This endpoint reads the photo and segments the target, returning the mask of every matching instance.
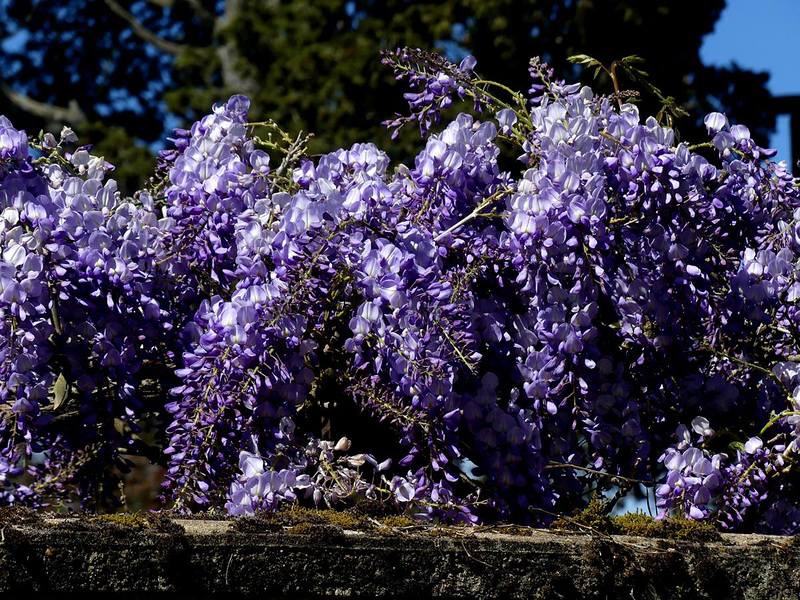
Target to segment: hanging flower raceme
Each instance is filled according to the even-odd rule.
[[[111,165],[75,144],[71,130],[32,141],[2,118],[0,128],[0,502],[39,505],[78,498],[89,508],[120,501],[116,491],[129,454],[143,454],[166,467],[161,500],[176,511],[219,509],[246,516],[290,502],[336,507],[366,497],[418,518],[475,523],[501,519],[541,525],[586,503],[589,491],[652,489],[663,517],[675,513],[730,529],[796,533],[796,457],[800,428],[798,321],[800,234],[799,183],[739,126],[717,112],[705,117],[709,138],[696,144],[677,143],[672,128],[632,105],[553,78],[547,65],[534,59],[527,94],[479,78],[471,56],[458,65],[423,51],[405,49],[383,58],[410,87],[408,116],[396,116],[390,127],[416,121],[428,140],[413,161],[392,167],[385,152],[369,142],[309,158],[303,136],[289,136],[270,122],[248,122],[249,100],[235,95],[186,130],[177,130],[149,186],[131,198],[122,198],[107,175]],[[461,114],[440,126],[446,110],[466,98],[482,117]]]

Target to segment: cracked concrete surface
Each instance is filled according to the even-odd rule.
[[[185,598],[260,598],[296,600],[334,596],[370,598],[495,598],[500,599],[531,598],[725,598],[791,600],[800,598],[800,541],[793,538],[747,535],[723,535],[720,542],[698,543],[645,538],[529,531],[524,535],[464,529],[431,529],[360,531],[312,527],[301,533],[282,531],[241,533],[227,520],[174,520],[170,530],[94,526],[82,528],[78,520],[49,519],[39,523],[3,524],[0,545],[0,595],[11,598]]]

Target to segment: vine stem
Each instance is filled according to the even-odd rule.
[[[521,94],[515,91],[503,84],[489,80],[478,79],[478,80],[472,82],[476,85],[491,85],[508,93],[521,108],[525,112],[521,115],[517,114],[523,118],[530,129],[534,129],[528,108]],[[508,104],[503,103],[506,107],[511,108]],[[493,97],[499,104],[501,101]]]
[[[494,202],[507,195],[511,194],[513,190],[505,189],[483,200],[471,213],[444,231],[438,234],[433,240],[438,243],[447,236],[473,219],[482,216],[481,211]]]
[[[631,478],[614,474],[569,463],[563,463],[551,461],[545,466],[545,470],[560,469],[570,469],[582,471],[591,474],[610,478],[635,484],[640,484],[648,486],[653,486],[655,482]]]
[[[616,72],[616,69],[619,64],[618,60],[611,63],[610,68],[606,67],[600,63],[598,63],[601,68],[608,74],[612,81],[619,107],[622,108],[623,104],[622,99],[620,95],[620,91],[619,84]]]
[[[735,362],[744,366],[761,372],[772,378],[779,383],[782,388],[790,395],[791,390],[788,389],[779,376],[775,374],[772,370],[757,364],[755,364],[745,360],[718,350],[710,346],[702,346],[701,349],[731,361]]]
[[[598,134],[616,143],[623,148],[630,151],[632,149],[626,145],[620,140],[605,131],[602,131]]]
[[[800,415],[800,411],[792,410],[786,410],[773,416],[761,430],[759,434],[760,436],[764,435],[766,431],[781,419],[790,416],[796,416]]]

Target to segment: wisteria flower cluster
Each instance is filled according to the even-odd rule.
[[[643,118],[635,105],[554,79],[548,65],[533,59],[527,94],[479,78],[471,56],[458,65],[417,49],[384,54],[384,60],[409,87],[409,114],[387,122],[396,129],[414,121],[427,141],[412,163],[391,166],[387,154],[370,142],[311,158],[305,151],[307,136],[290,137],[271,122],[251,122],[247,97],[234,96],[187,130],[177,130],[151,181],[131,198],[122,198],[109,174],[113,167],[81,146],[70,129],[32,139],[2,117],[0,124],[0,503],[109,509],[121,504],[120,478],[139,454],[165,468],[161,499],[165,508],[180,512],[215,510],[246,516],[290,502],[344,507],[366,497],[417,518],[473,523],[503,520],[542,525],[585,504],[593,493],[654,493],[662,517],[674,513],[730,529],[790,534],[800,531],[797,458],[800,435],[800,183],[740,126],[716,112],[705,117],[709,138],[690,146],[654,117]],[[463,113],[441,126],[446,111],[463,99],[472,100],[473,115]]]

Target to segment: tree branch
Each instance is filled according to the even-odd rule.
[[[22,110],[34,116],[52,121],[59,124],[77,124],[87,121],[87,116],[74,99],[70,100],[67,107],[56,106],[35,100],[21,93],[14,91],[4,83],[0,83],[0,90],[9,100],[13,104]]]
[[[159,36],[144,26],[135,18],[133,14],[120,5],[116,0],[104,0],[106,5],[118,16],[127,22],[135,34],[143,40],[160,50],[175,56],[180,54],[185,50],[186,46],[165,39]]]
[[[202,19],[206,21],[214,21],[218,18],[214,14],[206,9],[199,0],[186,0],[188,4],[194,8],[196,13]],[[170,2],[173,0],[169,0]]]
[[[201,0],[183,0],[194,9],[199,18],[205,21],[214,21],[217,17],[203,6]],[[164,8],[172,8],[176,4],[175,0],[147,0],[148,3]]]

